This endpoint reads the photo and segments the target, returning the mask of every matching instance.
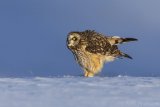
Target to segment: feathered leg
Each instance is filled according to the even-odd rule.
[[[94,77],[95,74],[91,72],[87,71],[85,71],[84,74],[85,77]]]

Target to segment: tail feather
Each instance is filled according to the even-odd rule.
[[[108,38],[108,41],[113,45],[121,44],[127,42],[134,41],[138,41],[138,39],[134,38],[121,38],[117,36],[113,36],[113,37]]]

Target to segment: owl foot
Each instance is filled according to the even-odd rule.
[[[86,77],[94,77],[94,73],[86,71],[84,75]]]

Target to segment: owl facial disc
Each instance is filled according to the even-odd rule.
[[[67,39],[68,44],[67,44],[69,48],[72,48],[77,46],[80,40],[80,35],[79,35],[75,33],[71,34],[70,33]]]

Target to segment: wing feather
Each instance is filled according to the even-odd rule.
[[[95,35],[88,36],[87,40],[88,38],[88,45],[86,46],[86,50],[92,53],[96,53],[94,54],[98,53],[103,55],[110,54],[114,51],[118,49],[117,46],[114,46],[110,44],[110,42],[106,39],[107,38],[99,34],[93,34]]]

